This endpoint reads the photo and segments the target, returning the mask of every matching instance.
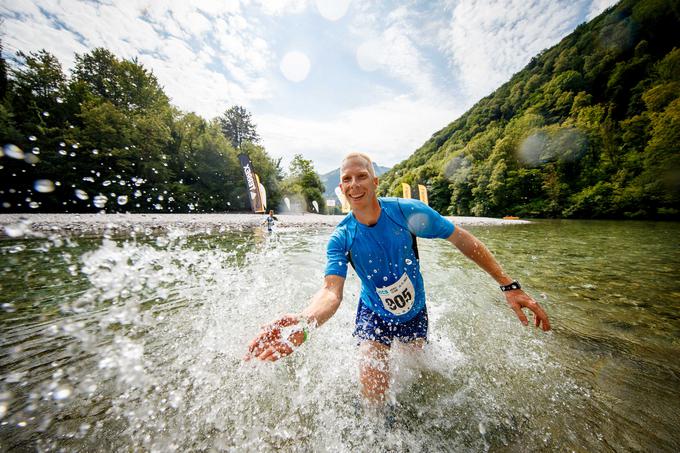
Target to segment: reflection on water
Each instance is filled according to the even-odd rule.
[[[17,238],[0,242],[0,323],[1,329],[0,449],[185,451],[189,450],[290,451],[540,451],[677,450],[680,445],[680,366],[676,363],[680,345],[679,225],[666,223],[571,221],[470,229],[487,243],[512,276],[516,276],[548,310],[555,330],[548,334],[522,327],[503,302],[495,284],[445,242],[420,240],[431,322],[431,341],[423,355],[415,357],[397,348],[390,363],[397,377],[391,388],[392,413],[388,424],[383,414],[365,413],[358,404],[357,353],[351,334],[359,287],[356,276],[350,276],[341,310],[294,355],[276,364],[243,363],[245,345],[261,324],[281,313],[301,310],[322,281],[328,229],[290,229],[269,237],[260,230],[209,236],[174,232],[166,236],[137,238]]]

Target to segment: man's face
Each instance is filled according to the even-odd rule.
[[[368,163],[363,159],[359,157],[353,157],[344,161],[341,170],[339,186],[353,209],[364,207],[369,205],[376,197],[376,191],[378,183],[378,178],[371,175],[368,168]]]

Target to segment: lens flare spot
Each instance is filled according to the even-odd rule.
[[[305,80],[309,73],[311,65],[309,58],[304,53],[296,51],[286,53],[280,63],[280,69],[285,78],[293,82],[301,82]]]
[[[349,0],[315,0],[316,6],[321,16],[330,21],[336,21],[340,19],[346,15],[350,2]]]

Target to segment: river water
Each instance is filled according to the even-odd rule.
[[[69,237],[55,231],[46,237],[0,240],[0,342],[0,450],[7,451],[433,451],[680,451],[680,223],[541,221],[527,225],[469,227],[549,313],[554,329],[549,333],[523,327],[503,301],[495,283],[446,242],[419,240],[430,315],[430,342],[419,356],[397,347],[393,352],[389,415],[364,410],[358,400],[358,351],[351,335],[359,290],[358,278],[350,273],[340,311],[293,355],[275,364],[244,362],[245,345],[261,325],[281,313],[300,311],[322,281],[329,227],[283,228],[271,236],[256,228],[207,235],[176,230],[160,235]]]

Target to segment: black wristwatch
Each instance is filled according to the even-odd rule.
[[[500,289],[504,292],[514,290],[521,289],[521,285],[520,284],[517,280],[513,280],[510,284],[506,285],[500,285]]]

